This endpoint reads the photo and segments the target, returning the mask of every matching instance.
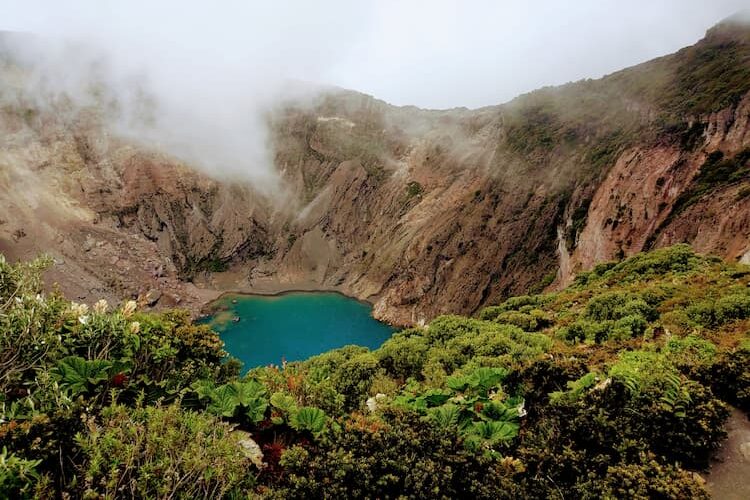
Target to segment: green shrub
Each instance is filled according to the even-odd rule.
[[[716,321],[721,324],[734,320],[750,318],[750,294],[746,293],[737,293],[724,296],[718,299],[716,303]]]
[[[717,327],[731,321],[743,319],[750,317],[750,293],[735,293],[730,294],[721,297],[717,300],[708,300],[702,301],[688,308],[687,312],[690,318],[697,323],[703,326],[710,327]]]
[[[550,316],[540,309],[533,309],[528,312],[512,311],[514,310],[502,312],[495,317],[494,321],[498,323],[513,325],[518,327],[528,332],[534,332],[550,326],[552,323]]]
[[[693,320],[686,310],[682,309],[678,309],[663,313],[660,317],[660,323],[667,329],[677,335],[687,335],[694,331],[699,324]]]
[[[382,417],[367,417],[347,423],[339,429],[333,428],[326,440],[308,452],[299,448],[289,449],[282,458],[286,472],[277,480],[268,496],[275,498],[351,498],[367,496],[374,498],[444,497],[457,498],[462,497],[507,499],[523,497],[523,493],[514,479],[524,465],[515,460],[502,462],[466,450],[454,430],[444,430],[412,412],[388,408]],[[414,461],[408,457],[420,457]]]
[[[553,404],[558,404],[563,401],[567,402],[576,401],[581,398],[584,394],[600,381],[600,375],[590,372],[575,381],[567,381],[567,391],[557,391],[550,393],[550,402]]]
[[[750,363],[750,346],[745,346],[722,353],[711,367],[710,373],[707,377],[715,392],[727,401],[746,412],[750,412],[750,371],[748,367]]]
[[[379,369],[378,360],[374,354],[367,352],[353,357],[340,365],[336,370],[332,378],[333,383],[338,392],[344,396],[346,407],[351,409],[355,409],[362,405],[368,394],[374,378]]]
[[[407,185],[406,190],[407,198],[410,199],[414,197],[419,196],[423,193],[424,189],[420,183],[415,181],[410,181]]]
[[[0,253],[0,368],[0,393],[4,393],[35,378],[37,370],[41,369],[50,359],[54,360],[64,356],[64,350],[58,329],[60,318],[67,306],[66,302],[56,294],[46,295],[42,293],[42,283],[41,274],[51,263],[50,259],[42,258],[26,263],[9,264]]]
[[[427,359],[427,353],[430,347],[428,340],[423,334],[421,330],[405,330],[394,335],[383,344],[376,352],[380,363],[391,376],[404,379],[410,377],[415,377],[419,375]]]
[[[643,281],[673,273],[683,274],[696,270],[702,259],[695,255],[689,245],[680,244],[659,249],[644,253],[637,254],[609,268],[600,275],[589,273],[582,276],[580,280],[576,280],[576,286],[587,286],[599,281],[604,281],[610,283]]]
[[[552,298],[548,295],[525,295],[512,297],[508,299],[500,305],[487,307],[480,311],[478,318],[484,320],[496,320],[501,313],[509,311],[518,311],[527,312],[535,307],[543,305]],[[527,310],[522,310],[528,306],[532,306]]]
[[[477,362],[481,364],[489,357],[494,358],[496,362],[495,366],[510,365],[534,359],[546,352],[552,345],[551,339],[544,334],[528,333],[515,326],[490,322],[485,322],[476,333],[457,336],[445,344],[448,351],[453,353],[459,359],[468,359],[475,357]]]
[[[620,318],[616,321],[611,320],[597,321],[592,321],[584,319],[579,319],[566,327],[560,329],[557,336],[572,343],[583,342],[587,342],[602,343],[608,341],[623,341],[643,335],[647,331],[648,323],[642,316],[636,315],[629,315]]]
[[[487,323],[483,321],[467,318],[455,315],[441,316],[433,320],[429,325],[426,332],[426,336],[430,342],[446,342],[457,337],[470,336],[475,335],[483,331],[487,328]]]
[[[705,367],[710,366],[717,360],[718,349],[713,343],[696,335],[690,335],[682,338],[672,337],[666,343],[664,349],[665,354],[669,357],[670,361],[678,367]]]
[[[323,380],[334,375],[341,364],[355,356],[370,352],[367,348],[359,346],[350,345],[339,349],[335,349],[310,358],[304,362],[304,366],[313,380]]]
[[[625,340],[637,337],[643,335],[646,331],[648,323],[643,316],[636,314],[631,314],[619,318],[614,324],[612,329],[607,336],[608,340],[616,339],[619,340]]]
[[[592,321],[584,319],[579,319],[566,327],[560,329],[558,336],[570,342],[574,343],[587,341],[600,343],[607,339],[612,325],[612,321]]]
[[[80,491],[86,496],[161,498],[178,495],[182,498],[218,498],[237,493],[252,486],[254,482],[253,466],[240,442],[240,435],[234,435],[230,427],[208,416],[180,409],[179,404],[162,407],[142,407],[130,408],[116,404],[102,410],[100,427],[91,421],[88,433],[79,435],[77,441],[82,453]]]
[[[617,320],[627,316],[637,316],[641,317],[645,320],[653,320],[656,316],[656,312],[654,308],[637,295],[627,292],[613,291],[615,292],[606,292],[593,297],[587,304],[585,314],[587,318],[597,321],[613,320]]]
[[[41,460],[26,460],[9,452],[4,446],[0,453],[0,496],[7,498],[25,499],[28,498],[39,498],[52,493],[45,490],[45,486],[40,475],[36,469]]]
[[[707,500],[711,497],[693,473],[686,471],[674,466],[660,464],[652,454],[640,453],[638,463],[615,465],[609,466],[602,477],[583,481],[576,487],[577,493],[583,498],[619,498],[640,499],[644,500],[658,498]]]

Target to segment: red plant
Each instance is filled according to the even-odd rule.
[[[121,372],[114,375],[111,380],[111,385],[115,387],[122,387],[127,383],[128,379],[127,375],[125,375],[125,374]]]
[[[286,449],[284,445],[277,441],[276,441],[262,445],[264,462],[268,465],[263,472],[273,477],[280,478],[283,473],[283,469],[280,465],[280,460],[283,453]]]
[[[272,442],[263,445],[264,457],[269,463],[279,464],[278,463],[285,448],[281,443],[277,442]]]
[[[301,384],[302,380],[302,375],[288,375],[286,382],[288,390],[293,393],[296,393]]]

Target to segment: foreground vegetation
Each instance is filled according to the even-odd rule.
[[[708,496],[694,470],[702,469],[725,435],[722,429],[730,404],[750,411],[750,268],[696,255],[686,246],[676,246],[597,267],[560,293],[515,297],[480,312],[476,318],[443,316],[424,327],[400,331],[376,351],[350,346],[281,367],[256,368],[241,377],[238,362],[226,359],[219,338],[205,326],[193,324],[186,312],[142,313],[132,300],[114,308],[101,301],[91,307],[66,301],[59,293],[41,294],[40,274],[49,263],[43,260],[12,265],[0,259],[0,498],[50,497],[63,494],[85,498],[143,497],[386,498],[402,497],[553,498],[700,498]]]

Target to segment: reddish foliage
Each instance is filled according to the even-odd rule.
[[[302,381],[302,375],[289,375],[286,381],[288,390],[294,394],[296,394],[297,390],[300,386]]]
[[[121,372],[114,375],[111,380],[111,385],[115,387],[124,387],[128,380],[127,374],[126,376],[125,374]]]
[[[279,479],[283,473],[283,470],[279,463],[282,455],[286,448],[280,443],[275,441],[270,443],[265,444],[262,446],[264,461],[267,465],[263,472]]]

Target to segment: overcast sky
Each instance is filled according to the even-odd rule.
[[[260,82],[291,78],[332,84],[365,92],[396,104],[413,104],[425,107],[479,106],[499,103],[537,87],[602,75],[694,43],[714,23],[746,6],[746,0],[643,0],[509,1],[307,0],[292,2],[198,1],[0,0],[0,29],[92,38],[131,63],[155,66],[199,85],[210,85],[212,80],[241,75],[236,79],[251,88],[265,88]]]

